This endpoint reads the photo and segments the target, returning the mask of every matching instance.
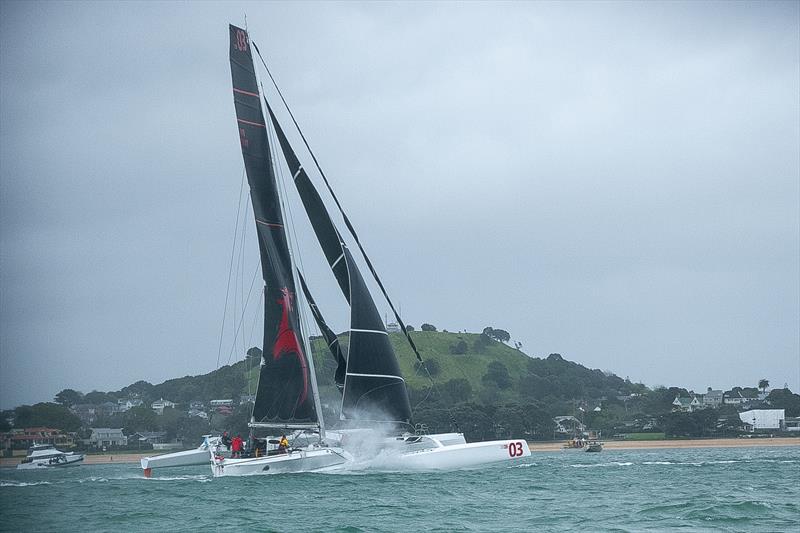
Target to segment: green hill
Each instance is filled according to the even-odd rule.
[[[493,362],[503,363],[513,380],[526,374],[530,358],[522,352],[481,334],[413,331],[410,334],[437,383],[443,383],[455,379],[462,379],[468,382],[473,392],[479,392],[484,388],[483,377],[487,372],[489,364]],[[390,333],[389,337],[399,361],[400,367],[409,389],[414,390],[428,389],[431,385],[430,380],[424,370],[420,368],[409,344],[401,333]],[[333,386],[332,378],[335,364],[322,338],[315,338],[312,347],[318,382],[324,396]],[[452,353],[461,341],[466,344],[466,353],[461,354]],[[342,335],[339,342],[347,347],[348,335]]]

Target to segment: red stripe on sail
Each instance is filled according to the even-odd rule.
[[[252,122],[245,120],[237,118],[237,120],[238,122],[254,126],[262,127],[266,127],[265,124]]]
[[[234,86],[233,90],[234,92],[246,95],[255,97],[259,97],[260,96],[256,93],[254,93],[235,88]]]

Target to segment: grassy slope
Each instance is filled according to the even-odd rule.
[[[516,378],[527,373],[527,362],[530,358],[522,352],[496,341],[485,347],[482,353],[476,353],[473,347],[480,334],[468,333],[430,332],[415,331],[410,333],[424,360],[436,360],[440,367],[439,374],[435,376],[436,383],[441,384],[451,379],[462,378],[468,380],[474,392],[483,390],[482,377],[486,372],[488,364],[494,361],[499,361],[507,367],[511,376]],[[411,389],[424,389],[429,387],[430,382],[427,376],[415,370],[416,357],[404,336],[400,333],[391,333],[389,337],[399,361],[402,374]],[[323,395],[332,391],[332,377],[336,366],[323,340],[319,338],[312,343],[316,373]],[[461,355],[450,354],[450,346],[459,342],[463,339],[469,346],[467,354]],[[254,392],[258,381],[258,367],[245,372],[250,384],[250,390]],[[347,345],[347,335],[340,337],[342,344]]]
[[[474,352],[473,345],[479,334],[467,333],[430,332],[414,331],[411,335],[424,360],[437,360],[441,370],[435,378],[437,383],[443,383],[451,379],[463,378],[469,382],[475,392],[483,388],[481,378],[485,373],[490,362],[499,361],[507,367],[511,376],[524,375],[527,371],[527,355],[502,343],[494,341],[480,353]],[[399,360],[401,371],[409,387],[417,389],[427,388],[430,384],[427,376],[416,371],[414,366],[417,361],[405,337],[400,333],[391,333],[389,337]],[[330,354],[320,338],[313,345],[315,365],[319,382],[323,386],[330,382],[330,376],[335,368]],[[463,355],[452,355],[449,347],[459,342],[463,339],[469,346],[468,353]],[[346,344],[346,337],[342,337],[342,342]]]

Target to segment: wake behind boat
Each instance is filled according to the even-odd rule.
[[[34,444],[28,451],[28,456],[21,463],[17,465],[17,469],[45,469],[60,468],[80,465],[84,459],[84,455],[71,452],[65,452],[58,450],[51,444]]]

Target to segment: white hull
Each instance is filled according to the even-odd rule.
[[[197,448],[199,449],[189,450],[150,457],[140,459],[141,467],[145,470],[154,468],[175,467],[197,465],[202,465],[207,463],[209,459],[209,450]]]
[[[208,463],[211,449],[220,443],[220,437],[205,437],[203,443],[196,449],[170,453],[151,457],[141,458],[140,463],[145,475],[149,477],[153,468],[176,467],[198,465],[204,465]]]
[[[489,464],[515,461],[530,456],[530,451],[526,441],[517,439],[467,443],[461,433],[448,433],[425,435],[408,435],[393,438],[377,437],[368,430],[345,430],[337,434],[329,431],[329,436],[338,437],[342,443],[343,448],[351,453],[356,459],[352,469],[407,471],[452,470],[478,468]]]
[[[406,451],[401,448],[394,447],[383,454],[374,462],[376,467],[403,470],[452,470],[478,468],[489,464],[515,461],[530,456],[530,451],[526,440],[503,440],[469,443],[450,438],[453,434],[427,435],[419,442],[409,445],[414,448]]]
[[[255,458],[234,458],[220,459],[215,456],[212,460],[212,472],[214,477],[261,475],[283,473],[312,472],[328,471],[338,469],[353,460],[351,456],[339,448],[314,447],[304,449],[294,450],[285,454],[279,454]]]
[[[64,455],[47,459],[36,459],[30,462],[17,464],[17,469],[24,470],[40,470],[47,469],[62,468],[81,465],[85,457],[81,454],[65,453]]]

